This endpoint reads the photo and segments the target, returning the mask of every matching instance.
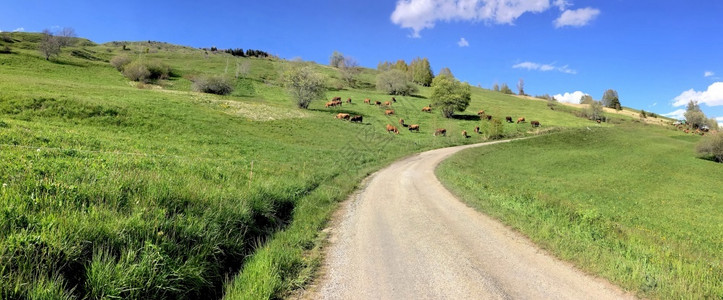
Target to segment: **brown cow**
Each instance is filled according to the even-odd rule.
[[[371,103],[371,100],[369,98],[365,98],[367,99],[364,99],[364,103],[369,104]]]
[[[336,105],[340,106],[342,105],[342,101],[340,100],[336,100],[334,101],[333,101],[335,106],[338,106]]]
[[[355,115],[356,116],[352,116],[350,119],[351,122],[356,122],[361,123],[363,121],[363,117],[360,115]]]
[[[382,103],[379,101],[375,101],[375,105],[380,106]]]
[[[517,124],[518,124],[522,122],[525,122],[525,118],[524,117],[520,117],[519,119],[518,117]]]
[[[383,104],[386,106],[390,106],[393,104],[389,101],[387,101]]]
[[[392,102],[396,102],[395,103],[398,101],[394,98],[396,97],[392,97]]]
[[[350,115],[347,113],[339,113],[335,118],[339,119],[348,120],[350,119]]]
[[[350,98],[349,98],[345,101],[348,103],[352,103],[352,99]]]
[[[431,112],[431,107],[427,106],[428,107],[424,107],[422,110],[422,112]]]
[[[326,109],[327,108],[335,106],[334,103],[335,102],[327,102],[325,105]]]
[[[601,120],[599,119],[595,121],[599,124],[601,123]]]
[[[411,124],[413,125],[409,125],[409,131],[415,131],[419,132],[419,125],[417,124]]]
[[[404,119],[399,119],[399,124],[405,127],[406,127],[406,124],[404,123]]]
[[[337,96],[335,97],[334,98],[333,96],[332,101],[341,101],[341,97]]]
[[[510,116],[506,116],[506,118],[505,118],[508,123],[513,123],[512,117]]]
[[[485,111],[483,110],[481,110],[477,113],[479,117],[480,115],[480,117],[485,115]]]
[[[435,130],[434,136],[441,135],[446,136],[446,130],[447,129],[441,128]]]
[[[531,127],[538,127],[540,126],[540,122],[535,120],[534,120],[529,123],[533,126]]]
[[[465,138],[469,138],[470,136],[468,135],[466,130],[463,130],[462,132],[462,136]]]
[[[488,121],[492,120],[492,115],[487,115],[485,116]]]
[[[394,114],[394,110],[387,109],[386,111],[385,109],[385,115],[390,115]]]
[[[392,124],[387,124],[386,126],[386,130],[389,132],[394,132],[395,134],[399,134],[399,133],[398,129],[394,126],[390,125]]]
[[[480,132],[480,127],[478,126],[476,126],[474,130],[474,132],[479,134]]]

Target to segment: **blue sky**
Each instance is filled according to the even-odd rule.
[[[100,43],[119,40],[155,40],[196,47],[243,48],[261,49],[287,59],[297,57],[326,64],[334,49],[355,58],[361,65],[374,68],[379,61],[429,57],[434,72],[448,66],[460,80],[489,88],[495,83],[506,83],[513,88],[521,77],[525,82],[525,92],[533,95],[546,93],[574,100],[582,92],[599,99],[608,88],[617,90],[623,105],[663,114],[682,109],[689,98],[698,100],[707,117],[723,117],[723,1],[697,0],[688,1],[616,0],[603,1],[547,0],[420,0],[380,1],[313,0],[305,1],[97,1],[31,1],[6,1],[0,14],[0,30],[37,32],[45,29],[74,28],[78,35]]]

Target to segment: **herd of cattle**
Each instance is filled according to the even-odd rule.
[[[393,103],[398,102],[393,96],[390,101],[386,101],[383,103],[380,101],[373,101],[368,98],[364,99],[365,104],[387,107],[384,111],[385,115],[394,115],[395,111],[391,108]],[[351,122],[356,122],[361,123],[363,120],[363,116],[359,115],[351,115],[347,113],[338,113],[335,118],[342,120],[347,120]],[[420,132],[420,124],[406,124],[404,119],[399,119],[399,124],[403,127],[407,128],[410,132]],[[340,106],[343,104],[341,97],[333,97],[331,101],[325,104],[325,108]],[[477,114],[483,120],[491,121],[493,116],[486,114],[484,110],[480,110]],[[399,134],[399,129],[395,126],[390,124],[386,124],[386,131],[392,133]],[[434,131],[434,136],[446,136],[447,130],[444,128],[439,128]],[[430,103],[429,105],[422,108],[422,112],[432,112],[432,107]],[[534,120],[530,121],[531,127],[539,127],[541,122]],[[519,117],[516,121],[517,124],[526,122],[525,117]],[[506,116],[505,119],[507,123],[514,123],[512,116]],[[465,129],[461,134],[466,138],[470,137]],[[476,126],[473,131],[476,133],[480,133],[480,126]],[[348,97],[345,102],[349,104],[352,103],[352,99]]]

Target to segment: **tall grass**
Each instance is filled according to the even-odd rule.
[[[698,137],[686,135],[654,126],[638,126],[624,125],[613,128],[595,128],[566,132],[498,146],[467,150],[442,163],[437,173],[445,184],[472,206],[492,215],[530,237],[534,241],[563,259],[571,261],[583,270],[600,275],[643,297],[664,299],[677,298],[723,298],[723,251],[723,215],[718,208],[723,204],[722,169],[713,162],[696,158],[693,148]]]
[[[219,96],[191,92],[191,80],[203,74],[223,75],[230,54],[207,55],[201,50],[159,43],[79,43],[72,49],[92,54],[91,58],[66,51],[53,62],[45,61],[34,48],[35,34],[11,33],[14,53],[0,56],[0,185],[0,298],[134,298],[138,299],[199,298],[275,298],[308,281],[319,261],[318,248],[322,229],[339,200],[344,199],[364,176],[399,157],[423,150],[486,140],[485,134],[466,139],[458,133],[483,124],[470,112],[454,120],[420,111],[428,102],[428,87],[413,97],[397,97],[394,116],[384,116],[383,108],[362,104],[362,98],[391,99],[368,88],[327,92],[327,96],[353,97],[354,103],[326,110],[321,101],[311,103],[310,110],[298,111],[277,81],[279,72],[293,62],[269,59],[243,58],[252,64],[248,75],[233,82],[237,88],[231,95]],[[543,128],[585,126],[591,122],[563,113],[537,109],[540,104],[474,88],[470,110],[484,107],[496,114],[533,115],[543,123]],[[159,61],[171,68],[175,76],[155,81],[148,89],[138,89],[108,62],[120,53],[146,61]],[[397,124],[398,118],[405,118],[409,124],[421,124],[422,132],[391,135],[384,131],[384,124]],[[528,124],[503,124],[503,136],[525,135],[533,131]],[[332,118],[340,111],[364,116],[364,124],[354,124]],[[367,69],[360,76],[360,86],[371,88],[375,72]],[[431,133],[437,127],[447,128],[451,136],[437,139]],[[334,78],[336,70],[311,64],[318,71]]]

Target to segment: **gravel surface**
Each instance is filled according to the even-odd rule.
[[[616,299],[633,297],[606,281],[583,273],[572,266],[551,256],[524,237],[491,218],[463,204],[440,183],[433,171],[443,159],[465,148],[487,145],[506,141],[495,142],[432,150],[398,161],[369,177],[363,189],[343,205],[332,223],[326,255],[321,277],[309,293],[302,297],[312,299]]]

